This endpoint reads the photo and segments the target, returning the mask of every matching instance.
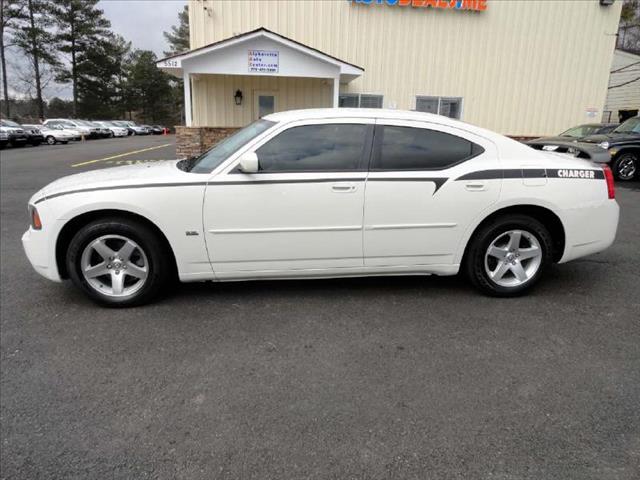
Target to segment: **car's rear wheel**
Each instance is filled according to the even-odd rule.
[[[45,140],[48,145],[54,145],[56,143],[56,139],[52,136],[47,136]]]
[[[638,174],[638,170],[640,165],[640,161],[637,154],[633,152],[621,153],[614,161],[612,165],[612,170],[616,178],[622,181],[628,181],[633,179]]]
[[[127,307],[141,305],[147,303],[160,293],[171,276],[172,270],[168,255],[161,240],[155,232],[145,224],[124,218],[107,218],[92,222],[80,229],[72,239],[66,257],[67,269],[74,284],[87,293],[90,298],[103,305],[111,307]]]
[[[488,295],[505,297],[520,295],[530,288],[539,280],[547,266],[551,263],[553,243],[547,228],[537,220],[526,215],[512,214],[498,217],[483,225],[473,236],[465,256],[465,270],[472,283],[479,289]]]

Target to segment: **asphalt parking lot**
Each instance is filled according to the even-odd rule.
[[[553,268],[544,282],[529,296],[507,300],[482,297],[460,278],[412,277],[181,285],[174,294],[149,307],[117,311],[98,308],[68,284],[54,284],[36,275],[23,253],[20,238],[27,225],[27,199],[38,189],[60,176],[124,163],[174,158],[174,137],[157,136],[92,141],[80,144],[1,150],[1,232],[0,417],[3,479],[97,478],[151,479],[325,479],[638,479],[640,472],[640,183],[617,188],[622,214],[617,242],[605,253]]]

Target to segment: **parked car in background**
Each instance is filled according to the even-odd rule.
[[[28,143],[33,146],[38,146],[43,143],[45,139],[40,129],[40,125],[22,125],[26,132],[28,136]]]
[[[128,135],[128,130],[126,127],[120,126],[111,121],[106,121],[98,121],[92,122],[109,131],[109,137],[124,137]]]
[[[95,123],[91,121],[85,120],[75,120],[78,122],[87,127],[91,129],[90,138],[106,138],[110,136],[110,132],[106,129],[101,127]]]
[[[9,141],[9,134],[2,128],[0,128],[0,149],[4,148],[8,145]]]
[[[78,131],[80,135],[86,138],[98,138],[99,134],[98,128],[85,125],[83,121],[72,119],[48,119],[43,122],[43,125],[49,126],[60,125],[66,128],[70,128]]]
[[[28,135],[25,131],[24,128],[15,122],[6,119],[2,119],[0,122],[0,128],[7,134],[8,138],[8,142],[11,146],[16,147],[22,147],[28,144]]]
[[[614,130],[619,124],[611,123],[594,123],[590,124],[585,124],[573,127],[561,133],[557,136],[547,137],[542,137],[536,140],[559,141],[580,141],[581,139],[591,135],[608,133]]]
[[[38,128],[42,134],[45,142],[50,145],[54,145],[57,143],[67,144],[69,141],[74,140],[78,132],[66,130],[61,126],[32,125],[25,125],[25,127],[34,128]]]
[[[580,148],[586,158],[537,150],[493,132],[438,115],[397,110],[340,108],[281,112],[263,117],[194,159],[118,167],[72,175],[45,186],[29,200],[30,225],[22,239],[27,256],[37,272],[55,282],[69,277],[80,290],[102,305],[121,307],[143,304],[155,298],[176,276],[183,281],[225,281],[288,278],[315,278],[380,275],[453,275],[463,271],[480,291],[496,296],[521,295],[541,279],[551,263],[563,263],[602,251],[613,244],[620,216],[610,167],[593,163],[609,156],[598,147]]]
[[[143,135],[148,135],[152,133],[151,127],[148,125],[136,125],[132,126],[136,132],[136,134]]]
[[[117,126],[124,128],[126,128],[128,132],[128,135],[133,135],[136,133],[135,132],[131,126],[134,122],[127,121],[121,120],[113,120],[112,123]]]
[[[161,135],[164,133],[165,129],[166,128],[159,125],[154,125],[152,126],[151,127],[151,133],[154,135]]]
[[[631,180],[640,176],[640,116],[636,116],[625,121],[609,133],[585,137],[580,141],[591,144],[596,144],[602,148],[608,150],[611,156],[611,168],[617,179],[625,181]]]

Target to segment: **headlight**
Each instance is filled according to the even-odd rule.
[[[599,142],[598,146],[604,149],[608,149],[610,145],[609,142],[605,141],[604,141],[600,143]]]

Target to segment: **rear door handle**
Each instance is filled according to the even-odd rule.
[[[485,191],[486,189],[486,183],[484,182],[479,182],[476,181],[472,182],[467,182],[465,185],[466,190],[471,191],[477,192],[478,191]]]
[[[337,184],[332,184],[331,188],[333,192],[338,193],[347,193],[354,192],[356,189],[356,185],[352,183],[335,183]]]

